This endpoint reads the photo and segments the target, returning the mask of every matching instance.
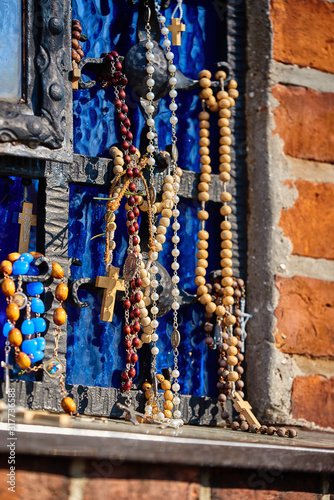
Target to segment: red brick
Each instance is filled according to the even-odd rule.
[[[321,496],[320,494],[304,492],[286,491],[287,492],[268,490],[260,490],[240,489],[235,488],[231,489],[212,490],[211,500],[321,500]]]
[[[320,357],[334,356],[334,283],[320,280],[297,276],[292,278],[276,277],[276,285],[280,293],[279,302],[275,312],[277,319],[275,334],[277,347],[283,352],[287,353],[304,354]]]
[[[319,0],[271,0],[271,18],[274,32],[273,51],[273,56],[275,60],[285,63],[294,64],[301,66],[309,66],[327,72],[334,73],[334,37],[333,33],[334,17],[334,5],[328,2]]]
[[[334,378],[328,379],[321,375],[304,377],[295,377],[292,390],[292,414],[295,419],[301,418],[319,425],[323,427],[334,427]]]
[[[16,470],[16,482],[15,493],[8,491],[7,476],[8,470],[2,469],[0,472],[0,496],[1,500],[30,500],[38,498],[45,500],[67,500],[69,493],[69,478],[61,475],[37,471],[27,470]]]
[[[334,184],[328,183],[314,183],[300,180],[293,183],[298,191],[298,197],[292,207],[286,210],[282,210],[279,226],[283,229],[284,235],[291,240],[293,247],[292,254],[316,258],[334,259],[334,206],[333,202],[334,196]]]
[[[334,163],[334,93],[321,93],[307,88],[277,84],[272,89],[272,94],[279,102],[279,106],[274,109],[274,116],[276,124],[276,128],[273,133],[278,133],[284,142],[284,150],[285,154],[298,158],[314,160],[322,162]]]

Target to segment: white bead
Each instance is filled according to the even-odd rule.
[[[171,266],[173,270],[178,270],[179,268],[179,264],[177,262],[173,262]]]
[[[172,241],[174,244],[178,244],[180,241],[180,240],[179,236],[175,235],[172,237]]]
[[[149,75],[150,73],[150,75],[154,73],[155,70],[153,66],[152,65],[148,65],[150,66],[147,66],[146,70]]]
[[[150,259],[155,260],[159,259],[158,258],[158,254],[159,253],[155,252],[150,251],[149,254]]]
[[[145,409],[145,414],[148,415],[152,415],[152,406],[151,409],[148,410],[146,406]]]
[[[161,243],[157,242],[155,246],[157,252],[160,252],[162,250],[162,246]]]
[[[177,410],[173,412],[173,416],[178,419],[180,418],[182,414],[181,413],[179,410]]]
[[[181,401],[179,397],[178,396],[174,396],[173,400],[173,404],[176,406],[180,404]]]
[[[173,200],[175,205],[177,205],[179,203],[180,199],[177,195],[175,196],[174,196]]]
[[[151,405],[146,405],[145,408],[145,412],[148,411],[152,411],[152,409],[153,409]]]
[[[161,30],[162,35],[165,36],[169,34],[169,29],[167,27],[163,27]]]
[[[173,230],[178,231],[180,228],[180,224],[178,222],[174,222],[172,226]]]
[[[151,285],[153,288],[157,288],[159,284],[157,280],[156,281],[155,279],[151,281]]]
[[[148,78],[147,82],[147,86],[152,87],[156,84],[155,83],[154,79],[150,78]]]
[[[180,255],[180,251],[179,250],[175,248],[175,249],[172,250],[172,256],[177,257]]]
[[[163,45],[166,47],[170,47],[171,43],[171,41],[167,39],[166,38],[163,42]]]
[[[174,383],[172,386],[172,390],[175,392],[178,392],[180,389],[180,385],[178,383]]]
[[[155,163],[155,159],[153,158],[148,158],[147,162],[148,162],[149,165],[154,165]]]
[[[152,41],[148,41],[146,44],[146,48],[150,50],[153,49],[154,45]]]
[[[146,59],[149,61],[154,61],[155,57],[153,53],[149,52],[147,53],[146,54]]]
[[[151,312],[153,315],[157,315],[159,311],[158,307],[154,306],[151,308]],[[152,300],[154,300],[153,298],[152,296]]]
[[[150,143],[147,147],[147,150],[149,153],[153,153],[155,149],[153,145],[151,144]]]
[[[169,105],[169,109],[172,111],[176,111],[178,107],[176,103],[172,103]]]
[[[154,132],[150,131],[147,133],[147,137],[149,140],[153,140],[155,136]]]
[[[174,89],[173,89],[169,92],[169,96],[172,98],[176,98],[178,94],[176,90]]]
[[[146,123],[148,123],[146,124],[150,127],[153,127],[155,124],[155,120],[153,118],[149,118]]]
[[[179,119],[175,116],[172,116],[169,121],[171,121],[169,122],[173,125],[177,124],[178,120]]]
[[[175,181],[174,186],[176,191],[178,191],[180,187],[180,184],[176,182]]]
[[[178,310],[180,306],[181,305],[177,302],[175,300],[172,304],[172,309],[174,310]]]
[[[159,323],[156,319],[152,321],[151,324],[152,328],[156,329],[157,327],[158,329]]]
[[[168,71],[172,73],[175,73],[176,69],[176,66],[174,64],[170,64],[168,67]]]
[[[159,297],[159,293],[158,295],[156,292],[153,292],[151,295],[151,299],[154,301],[158,301]],[[154,312],[152,311],[153,314],[157,314],[158,312],[159,311]]]
[[[180,294],[180,292],[178,288],[174,288],[172,291],[172,295],[175,297],[179,296]]]
[[[172,377],[174,378],[178,378],[180,376],[180,372],[176,369],[175,368],[172,372]],[[179,401],[175,402],[175,404],[179,404],[180,403],[180,399]],[[175,399],[177,397],[173,398]],[[173,401],[174,403],[174,399]]]
[[[154,113],[155,109],[153,105],[149,104],[151,105],[146,106],[148,107],[146,108],[148,113],[150,114]]]
[[[153,275],[154,274],[158,273],[158,267],[155,265],[151,267],[151,271]]]
[[[165,418],[164,413],[162,412],[158,412],[157,417],[157,419],[163,421]]]
[[[158,19],[158,22],[162,24],[166,22],[166,18],[162,15],[160,15]]]
[[[156,333],[155,333],[151,335],[151,338],[153,342],[154,342],[158,341],[159,337]]]
[[[152,232],[155,233],[156,233],[157,229],[158,228],[154,225],[152,225]]]
[[[147,100],[153,100],[155,96],[156,95],[152,92],[148,92],[146,95]]]
[[[177,84],[177,79],[175,77],[171,77],[169,80],[170,85],[173,86]]]
[[[151,350],[151,352],[153,355],[157,355],[159,352],[159,348],[155,346],[155,348],[154,346]]]
[[[167,60],[171,61],[171,59],[172,61],[174,57],[174,53],[170,51],[166,53],[166,56]]]
[[[174,284],[178,284],[180,280],[179,276],[174,276],[172,277],[172,281]]]
[[[174,209],[172,213],[175,218],[179,217],[180,213],[181,212],[177,209]]]

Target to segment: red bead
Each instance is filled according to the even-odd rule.
[[[140,213],[140,211],[138,207],[136,205],[134,208],[133,206],[133,211],[135,216],[138,217]]]
[[[136,203],[138,203],[139,199],[139,195],[135,195],[134,198]]]
[[[134,212],[131,210],[128,212],[127,211],[127,216],[128,220],[132,220],[130,221],[134,220],[135,216]]]
[[[118,84],[116,83],[118,83],[116,78],[114,77],[113,76],[110,80],[110,83],[114,86]]]
[[[125,139],[122,143],[122,147],[124,150],[128,150],[129,148],[129,144]]]
[[[132,382],[133,381],[129,380],[125,383],[124,387],[126,392],[127,391],[131,391],[130,390],[132,386]]]
[[[140,323],[136,321],[133,325],[133,329],[137,334],[140,330]]]
[[[124,90],[120,90],[119,95],[120,99],[125,99],[126,95],[125,91]]]
[[[133,315],[137,318],[139,318],[141,313],[140,309],[139,308],[135,308],[133,312]]]
[[[118,115],[118,119],[120,122],[124,122],[126,118],[124,114],[123,113],[119,113]]]
[[[132,294],[130,297],[130,302],[133,304],[135,304],[136,300],[135,302],[135,294]]]
[[[120,61],[116,61],[115,66],[116,70],[121,71],[122,69],[122,63]]]
[[[136,319],[133,311],[131,311],[130,314],[130,319],[132,322],[135,318]]]
[[[137,353],[133,353],[131,357],[131,363],[133,364],[137,363],[138,359],[138,355]]]
[[[134,227],[136,232],[139,230],[139,224],[136,220],[133,224]]]
[[[129,80],[125,77],[122,77],[121,79],[121,83],[123,86],[127,85],[128,81]]]
[[[131,159],[130,155],[126,154],[124,157],[124,161],[126,164],[130,164],[132,160]]]
[[[134,206],[136,202],[135,199],[135,197],[134,196],[130,196],[128,200],[128,204],[131,206]]]
[[[125,299],[127,300],[124,300],[123,305],[124,309],[128,309],[126,310],[130,309],[131,305],[131,303],[129,299]]]
[[[139,277],[138,276],[135,280],[136,287],[138,287],[138,288],[142,286],[142,279]],[[139,296],[140,296],[140,294],[136,294]],[[135,301],[139,302],[140,300],[139,301],[137,300]]]
[[[123,124],[120,128],[120,133],[122,136],[126,136],[127,134],[127,129]]]
[[[131,123],[130,119],[126,117],[124,120],[124,125],[128,128],[130,128],[131,124]]]
[[[109,54],[105,53],[101,53],[100,57],[103,58],[107,56]]]
[[[128,373],[124,372],[123,372],[121,376],[122,381],[127,381],[129,378]]]
[[[133,135],[131,131],[127,131],[126,133],[126,137],[128,141],[132,141],[133,139]]]
[[[132,341],[130,339],[126,339],[124,342],[124,346],[126,349],[130,349],[132,345]]]
[[[135,284],[135,280],[133,280],[132,279],[131,284],[132,289],[136,289],[137,288]]]
[[[113,51],[112,50],[111,55],[115,58],[119,57],[119,55],[117,51]]]
[[[130,335],[131,331],[131,329],[129,325],[127,325],[123,327],[123,333],[126,335]]]
[[[138,348],[140,344],[140,339],[138,337],[134,337],[136,338],[133,338],[132,343],[133,347]]]
[[[125,359],[127,363],[131,363],[131,358],[133,354],[133,350],[131,348],[130,350],[126,352]]]
[[[130,378],[131,378],[135,377],[136,373],[136,371],[134,367],[131,367],[128,373]],[[134,338],[134,342],[136,339],[138,342],[138,346],[140,341],[137,337],[135,340]]]
[[[135,192],[136,190],[136,184],[133,182],[132,181],[129,185],[129,191],[131,192]]]
[[[98,75],[97,78],[97,80],[98,82],[102,82],[103,80],[102,76]]]
[[[135,154],[136,152],[136,147],[133,145],[131,145],[129,149],[130,154]]]
[[[106,61],[111,62],[115,59],[114,58],[112,54],[109,54],[105,57]]]
[[[135,246],[139,244],[139,237],[136,235],[134,235],[133,238],[133,245],[135,245]]]
[[[122,107],[122,103],[120,99],[116,99],[114,104],[117,109],[120,109]]]
[[[122,111],[124,114],[128,113],[128,106],[126,104],[122,104]]]
[[[133,174],[134,178],[138,178],[140,174],[140,172],[138,168],[136,166],[133,170]]]
[[[123,78],[123,73],[120,71],[116,71],[115,74],[115,78],[117,78],[119,80]]]
[[[134,177],[133,176],[133,170],[130,168],[128,168],[126,172],[126,175],[130,178]]]
[[[136,231],[134,225],[130,225],[128,228],[128,233],[129,235],[133,235]]]

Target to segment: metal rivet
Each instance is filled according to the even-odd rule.
[[[40,119],[37,117],[32,117],[27,124],[27,127],[29,131],[32,135],[37,136],[41,133],[42,129],[41,122],[40,124]]]
[[[64,96],[64,89],[57,83],[55,83],[51,85],[49,92],[51,98],[56,101],[61,101]]]
[[[49,27],[50,31],[54,34],[59,34],[63,31],[64,27],[62,20],[56,17],[54,17],[50,19],[49,23]]]

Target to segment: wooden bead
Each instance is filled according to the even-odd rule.
[[[161,386],[162,390],[170,390],[171,388],[171,384],[168,380],[164,380],[161,382]]]
[[[201,220],[208,220],[209,216],[209,213],[205,210],[200,210],[197,214],[198,219]]]
[[[223,90],[220,90],[217,94],[217,98],[218,100],[227,99],[229,95],[227,94],[229,93]]]
[[[236,346],[238,342],[238,341],[237,337],[233,336],[232,336],[228,338],[226,342],[229,346]]]
[[[164,399],[167,400],[173,400],[173,392],[170,390],[168,390],[164,392]]]
[[[228,356],[227,359],[227,364],[231,366],[234,366],[238,364],[238,360],[236,356]],[[225,320],[224,321],[225,323]]]
[[[198,75],[199,80],[200,79],[203,78],[208,78],[210,79],[212,75],[210,71],[205,69],[201,71]]]
[[[208,88],[211,87],[211,80],[209,78],[203,77],[205,78],[201,78],[199,82],[200,87],[204,89],[204,88]]]
[[[232,149],[228,146],[223,144],[223,145],[220,146],[220,153],[223,154],[228,154],[226,155],[230,154],[231,150]],[[222,138],[223,139],[222,137],[220,140],[220,142]]]
[[[205,191],[205,192],[209,191],[209,184],[206,182],[200,182],[198,186],[198,191]]]
[[[231,104],[230,105],[230,100],[228,99],[221,99],[220,101],[219,99],[218,105],[220,109],[224,109],[229,108]]]
[[[57,263],[52,263],[52,277],[56,279],[60,279],[63,278],[64,274],[64,271],[61,266]]]
[[[57,285],[55,292],[55,296],[58,301],[64,301],[67,299],[68,295],[68,288],[65,284],[61,283],[62,284]]]
[[[201,167],[201,173],[204,174],[210,174],[212,170],[211,165],[209,164],[202,164]],[[202,180],[202,179],[203,178],[199,179]],[[211,181],[211,176],[210,179]]]
[[[216,80],[220,80],[221,78],[225,80],[226,78],[226,73],[222,70],[220,70],[216,72],[215,76]]]
[[[31,365],[31,359],[26,353],[22,352],[21,352],[16,355],[15,360],[17,364],[20,368],[24,370],[30,367]]]
[[[202,305],[205,305],[212,301],[211,296],[210,294],[205,294],[201,296],[200,295],[199,300]]]
[[[211,180],[211,175],[207,173],[202,173],[200,176],[200,182],[205,182],[209,183]]]
[[[233,270],[230,268],[223,268],[221,271],[221,275],[224,277],[229,277],[233,276]]]
[[[210,151],[208,147],[202,147],[199,150],[199,154],[202,156],[211,154],[210,153]]]
[[[210,124],[209,121],[205,120],[201,120],[199,123],[199,128],[202,129],[208,129],[210,128]]]
[[[6,309],[6,313],[7,319],[13,322],[15,322],[19,319],[20,315],[20,310],[18,306],[14,303],[10,303],[7,307]]]
[[[202,150],[202,147],[208,147],[210,144],[210,140],[208,138],[204,137],[203,137],[199,139],[199,144],[201,147]],[[200,154],[202,154],[201,151]],[[206,154],[208,154],[207,152]]]
[[[219,111],[219,106],[217,102],[216,103],[210,106],[209,108],[211,112],[215,112],[214,113]]]
[[[234,346],[230,346],[227,350],[227,354],[231,356],[233,356],[237,355],[238,351],[238,349]],[[225,323],[225,320],[224,321]]]
[[[199,259],[197,262],[197,267],[202,267],[206,269],[208,266],[208,261],[205,259]]]
[[[114,175],[118,175],[122,173],[123,171],[123,167],[121,166],[114,166],[113,169],[113,173]]]
[[[229,89],[228,93],[231,98],[235,99],[239,96],[239,92],[235,89]]]
[[[209,255],[207,251],[208,250],[201,249],[203,250],[199,250],[196,254],[197,259],[207,259]]]
[[[200,94],[200,98],[205,99],[207,99],[213,95],[213,92],[211,88],[203,88],[203,89]]]
[[[228,163],[220,163],[219,167],[219,171],[222,172],[230,172],[231,170],[231,165]]]
[[[230,136],[223,136],[221,137],[220,137],[219,141],[221,145],[225,145],[230,146],[232,142],[232,140]]]
[[[166,240],[166,239],[165,235],[161,234],[157,234],[156,236],[156,240],[161,244],[164,244]]]
[[[172,401],[168,400],[167,399],[164,403],[164,409],[167,410],[171,410],[173,409],[173,405]]]
[[[149,382],[145,381],[142,386],[142,390],[145,391],[151,389],[152,386],[151,385]]]
[[[203,164],[209,164],[211,163],[211,159],[210,156],[206,155],[204,155],[200,157],[200,163]]]
[[[205,230],[200,230],[197,234],[198,239],[201,240],[205,240],[209,239],[209,233]]]
[[[206,128],[201,128],[199,131],[199,137],[204,138],[208,138],[210,135],[210,131]]]
[[[221,248],[228,248],[228,249],[232,248],[233,244],[232,244],[231,240],[225,240],[221,242]]]
[[[33,251],[29,253],[35,258],[33,259],[36,259],[40,257],[44,257],[44,255],[42,253]]]
[[[228,89],[236,89],[238,85],[236,81],[237,80],[231,79],[229,83],[228,84]]]
[[[172,183],[164,182],[163,187],[163,189],[164,193],[165,191],[169,191],[173,192],[174,189]]]
[[[167,228],[168,227],[170,226],[170,219],[166,217],[161,217],[159,221],[159,225]]]
[[[160,205],[160,207],[157,207],[157,213],[160,213],[164,207],[165,208],[172,209],[173,207],[173,201],[171,200],[164,200],[164,202],[162,203],[158,203],[155,205]]]
[[[66,397],[62,399],[61,404],[62,407],[65,412],[69,414],[74,413],[76,410],[76,405],[73,399],[69,397]]]
[[[22,343],[22,336],[21,332],[18,328],[13,328],[9,333],[8,335],[8,339],[11,345],[17,347],[21,345]]]
[[[13,263],[17,260],[18,260],[21,255],[21,254],[17,252],[12,252],[14,253],[10,253],[7,257],[7,260],[11,262],[12,263]]]
[[[236,317],[234,315],[231,315],[227,316],[224,320],[224,321],[227,326],[234,325],[236,322]]]
[[[203,285],[202,285],[198,287],[197,291],[197,295],[200,296],[208,293],[208,289],[207,286]]]
[[[5,273],[7,273],[9,276],[12,272],[12,262],[8,260],[5,260],[1,262],[0,267],[0,272],[4,274]]]
[[[7,279],[4,279],[1,285],[1,287],[3,294],[7,297],[8,297],[12,296],[15,292],[15,284],[13,280],[9,278],[5,278]]]
[[[232,196],[231,194],[227,192],[223,192],[222,194],[221,192],[220,198],[222,202],[230,202],[232,200]]]
[[[169,200],[173,200],[174,196],[173,192],[167,191],[165,192],[163,192],[162,196],[162,200],[164,201]],[[140,209],[142,207],[141,205]],[[146,203],[148,202],[143,202]]]
[[[151,334],[145,333],[144,332],[141,336],[141,341],[144,343],[150,343],[151,341]]]
[[[219,179],[223,182],[228,182],[230,179],[230,174],[227,172],[221,172],[219,175]]]
[[[209,199],[210,197],[208,192],[199,192],[198,195],[198,199],[199,201],[203,201],[205,202],[209,201]]]
[[[215,97],[214,96],[210,96],[207,100],[206,98],[206,104],[208,107],[215,106],[217,102]]]
[[[229,215],[231,214],[232,210],[230,206],[226,205],[225,205],[220,208],[220,214],[224,216]]]
[[[232,232],[228,230],[223,230],[220,234],[221,239],[224,240],[231,240],[232,238]]]
[[[221,260],[221,266],[224,267],[232,267],[232,260],[227,258]]]
[[[223,249],[222,251],[221,249],[220,256],[222,258],[232,258],[232,251],[228,249]]]
[[[172,215],[172,210],[170,209],[163,209],[161,213],[162,217],[165,217],[170,218]]]
[[[140,319],[140,321],[141,325],[145,327],[150,325],[151,321],[151,319],[147,316]]]
[[[221,162],[228,163],[232,162],[231,161],[231,156],[222,152],[223,150],[222,148],[225,146],[220,146],[219,151],[221,155],[220,158]]]
[[[220,128],[223,127],[228,127],[229,125],[229,120],[226,118],[220,118],[218,121],[218,125]]]
[[[204,249],[205,251],[208,247],[208,242],[204,240],[200,240],[199,242],[198,240],[196,247],[200,250]]]
[[[220,225],[220,229],[223,230],[230,230],[231,228],[231,223],[228,221],[222,221]]]
[[[116,157],[113,162],[114,165],[122,166],[124,165],[124,161],[123,157]]]
[[[207,313],[213,314],[216,310],[217,306],[216,305],[214,302],[209,302],[210,303],[206,304],[206,307],[205,308]]]
[[[206,269],[202,267],[196,267],[195,272],[196,276],[205,276],[206,274]]]
[[[210,119],[210,115],[209,113],[205,111],[201,111],[198,116],[198,119],[201,120],[208,120]]]
[[[164,410],[164,412],[163,412],[165,417],[170,419],[171,417],[172,419],[172,412],[169,410]]]
[[[225,307],[221,305],[219,305],[218,307],[217,305],[216,311],[216,315],[220,317],[224,316],[226,312]]]
[[[230,118],[231,116],[231,111],[229,109],[223,108],[219,110],[219,116],[223,118]]]
[[[230,103],[230,107],[234,107],[235,106],[235,102],[233,98],[232,97],[228,97],[230,98],[228,99]]]
[[[229,382],[236,382],[239,378],[239,376],[237,372],[233,371],[231,372],[230,372],[227,378]]]
[[[226,306],[230,306],[234,304],[234,300],[233,297],[229,296],[227,296],[223,298],[223,304]]]
[[[60,308],[55,309],[53,316],[53,320],[56,325],[60,326],[64,324],[66,320],[66,312],[63,308],[59,307]]]
[[[195,284],[196,286],[200,286],[205,285],[206,281],[204,277],[202,276],[196,276],[195,280]]]

